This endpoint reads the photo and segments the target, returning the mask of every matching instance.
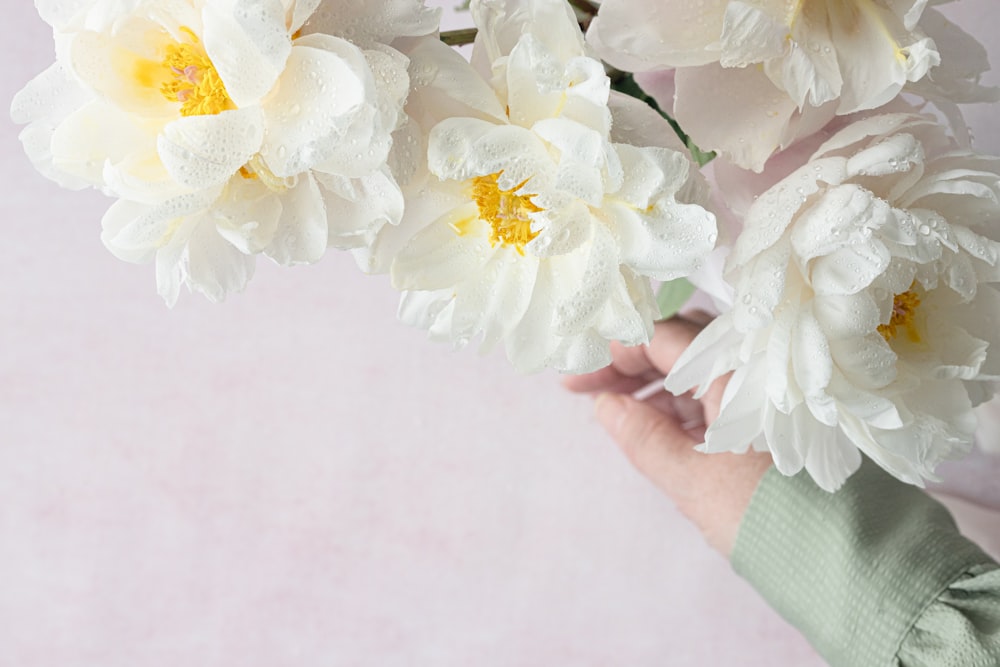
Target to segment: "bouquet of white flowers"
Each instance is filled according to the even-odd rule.
[[[677,312],[695,285],[711,296],[720,314],[693,343],[664,382],[670,391],[685,392],[731,372],[719,417],[707,431],[704,451],[769,450],[783,474],[807,470],[823,488],[834,490],[859,466],[863,452],[902,480],[921,485],[938,463],[968,451],[976,425],[973,408],[991,396],[1000,370],[1000,159],[975,154],[957,103],[998,101],[998,92],[977,83],[988,67],[983,47],[922,0],[604,0],[471,0],[475,30],[440,34],[438,13],[417,0],[37,0],[38,10],[54,30],[57,61],[16,96],[12,109],[26,152],[41,172],[67,188],[97,187],[116,199],[102,221],[104,244],[122,260],[155,263],[157,290],[171,306],[184,286],[215,301],[246,287],[260,253],[285,266],[316,262],[331,248],[350,250],[365,273],[389,273],[401,295],[399,318],[459,347],[477,339],[485,351],[501,342],[516,369],[588,373],[610,363],[610,343],[648,343],[655,319]],[[474,41],[471,61],[451,47]]]

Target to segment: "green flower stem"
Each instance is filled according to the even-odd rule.
[[[590,17],[596,16],[598,12],[598,6],[588,0],[568,0],[569,4],[586,15]]]
[[[460,46],[469,44],[473,42],[477,33],[477,28],[468,28],[441,32],[440,37],[441,41],[450,46]]]

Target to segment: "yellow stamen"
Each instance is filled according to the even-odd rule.
[[[168,71],[168,81],[162,85],[160,91],[169,101],[181,103],[181,116],[212,115],[236,108],[228,93],[222,80],[197,37],[190,29],[182,28],[190,41],[183,43],[174,43],[166,46],[166,55],[161,66]],[[143,78],[148,78],[147,72]]]
[[[906,332],[908,340],[915,343],[921,342],[921,337],[915,321],[916,311],[921,302],[921,298],[914,290],[915,284],[910,289],[900,294],[895,295],[891,317],[889,323],[879,325],[877,329],[886,341],[890,342],[897,337],[899,328],[903,328]]]
[[[260,154],[256,154],[238,172],[241,177],[248,180],[258,180],[273,192],[280,193],[286,192],[289,188],[287,180],[274,174],[269,168]]]
[[[514,246],[520,254],[524,255],[524,246],[537,237],[538,233],[531,229],[531,214],[544,211],[530,200],[535,194],[515,194],[527,183],[527,179],[508,190],[503,190],[499,187],[498,179],[502,172],[492,174],[472,179],[472,195],[479,209],[479,218],[491,225],[490,244],[495,247],[498,243]]]

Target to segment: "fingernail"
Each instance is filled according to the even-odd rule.
[[[594,408],[596,417],[604,429],[614,436],[619,429],[620,424],[625,412],[625,402],[621,395],[612,393],[601,393],[595,400]]]

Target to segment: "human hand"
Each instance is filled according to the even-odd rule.
[[[693,448],[703,442],[705,429],[718,416],[726,378],[718,379],[698,401],[689,394],[676,397],[662,390],[644,400],[636,400],[632,394],[653,382],[662,380],[710,317],[702,313],[684,317],[677,316],[657,324],[650,345],[635,347],[612,346],[612,365],[591,374],[567,377],[563,384],[569,391],[596,394],[595,411],[598,420],[617,443],[631,463],[676,503],[681,512],[698,527],[708,544],[728,558],[732,550],[740,523],[758,483],[771,464],[771,455],[761,452],[704,454]]]

